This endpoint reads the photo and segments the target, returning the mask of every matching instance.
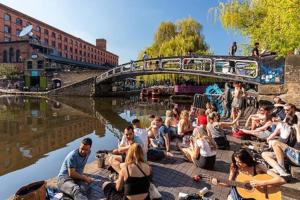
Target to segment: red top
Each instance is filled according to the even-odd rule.
[[[207,125],[207,116],[205,115],[198,115],[197,120],[197,124],[198,126],[203,125]]]

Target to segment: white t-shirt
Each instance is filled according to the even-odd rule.
[[[212,150],[209,145],[207,141],[203,139],[202,140],[198,139],[197,139],[196,143],[197,145],[200,149],[200,155],[204,157],[210,157],[216,155],[216,151],[212,151]]]
[[[287,125],[289,124],[284,123],[280,123],[277,125],[280,131],[280,138],[285,139],[287,139],[289,137],[291,130],[291,126]]]
[[[147,154],[148,148],[148,135],[146,129],[140,128],[135,128],[134,131],[135,136],[136,136],[140,137],[141,141],[142,139],[143,145],[144,154]]]

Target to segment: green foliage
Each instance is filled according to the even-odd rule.
[[[141,51],[139,55],[139,59],[143,58],[143,53],[146,51],[150,58],[161,56],[167,57],[168,56],[179,56],[186,55],[190,50],[192,53],[203,54],[209,54],[208,47],[204,40],[204,38],[201,33],[202,25],[190,17],[189,18],[180,20],[175,24],[171,22],[162,22],[159,27],[155,35],[153,44],[149,47]]]
[[[217,19],[218,17],[224,27],[223,28],[236,30],[245,36],[249,37],[251,43],[259,42],[261,47],[268,50],[276,52],[281,56],[284,56],[293,51],[295,48],[300,47],[300,16],[299,12],[300,4],[300,0],[228,0],[227,3],[219,3],[218,7],[212,9]]]
[[[0,63],[0,78],[2,78],[13,79],[17,77],[19,73],[18,67],[16,65],[12,64],[4,63]]]

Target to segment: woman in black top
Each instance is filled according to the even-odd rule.
[[[139,144],[135,143],[130,146],[130,147],[126,156],[125,163],[121,164],[121,170],[118,178],[115,183],[110,183],[108,182],[103,184],[103,190],[108,200],[117,200],[122,199],[137,200],[150,200],[149,195],[149,189],[150,183],[149,179],[150,173],[150,167],[144,160],[144,156],[142,148]]]

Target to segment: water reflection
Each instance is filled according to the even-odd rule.
[[[2,97],[0,100],[0,156],[0,175],[16,170],[34,163],[48,152],[64,147],[68,143],[89,133],[95,132],[98,136],[103,137],[105,130],[105,126],[96,119],[83,112],[82,112],[62,103],[44,98],[9,97]]]
[[[72,150],[77,148],[82,138],[88,136],[93,139],[92,154],[89,159],[89,162],[94,160],[96,151],[100,149],[111,149],[116,147],[118,140],[121,136],[123,130],[133,118],[138,117],[145,128],[149,125],[148,118],[148,114],[164,115],[166,109],[169,109],[171,105],[168,100],[148,101],[141,101],[136,97],[132,97],[128,99],[120,98],[64,98],[51,99],[47,98],[6,96],[0,96],[0,188],[2,188],[0,194],[0,199],[6,199],[16,191],[20,187],[33,181],[47,179],[57,175],[62,162],[65,156]]]

